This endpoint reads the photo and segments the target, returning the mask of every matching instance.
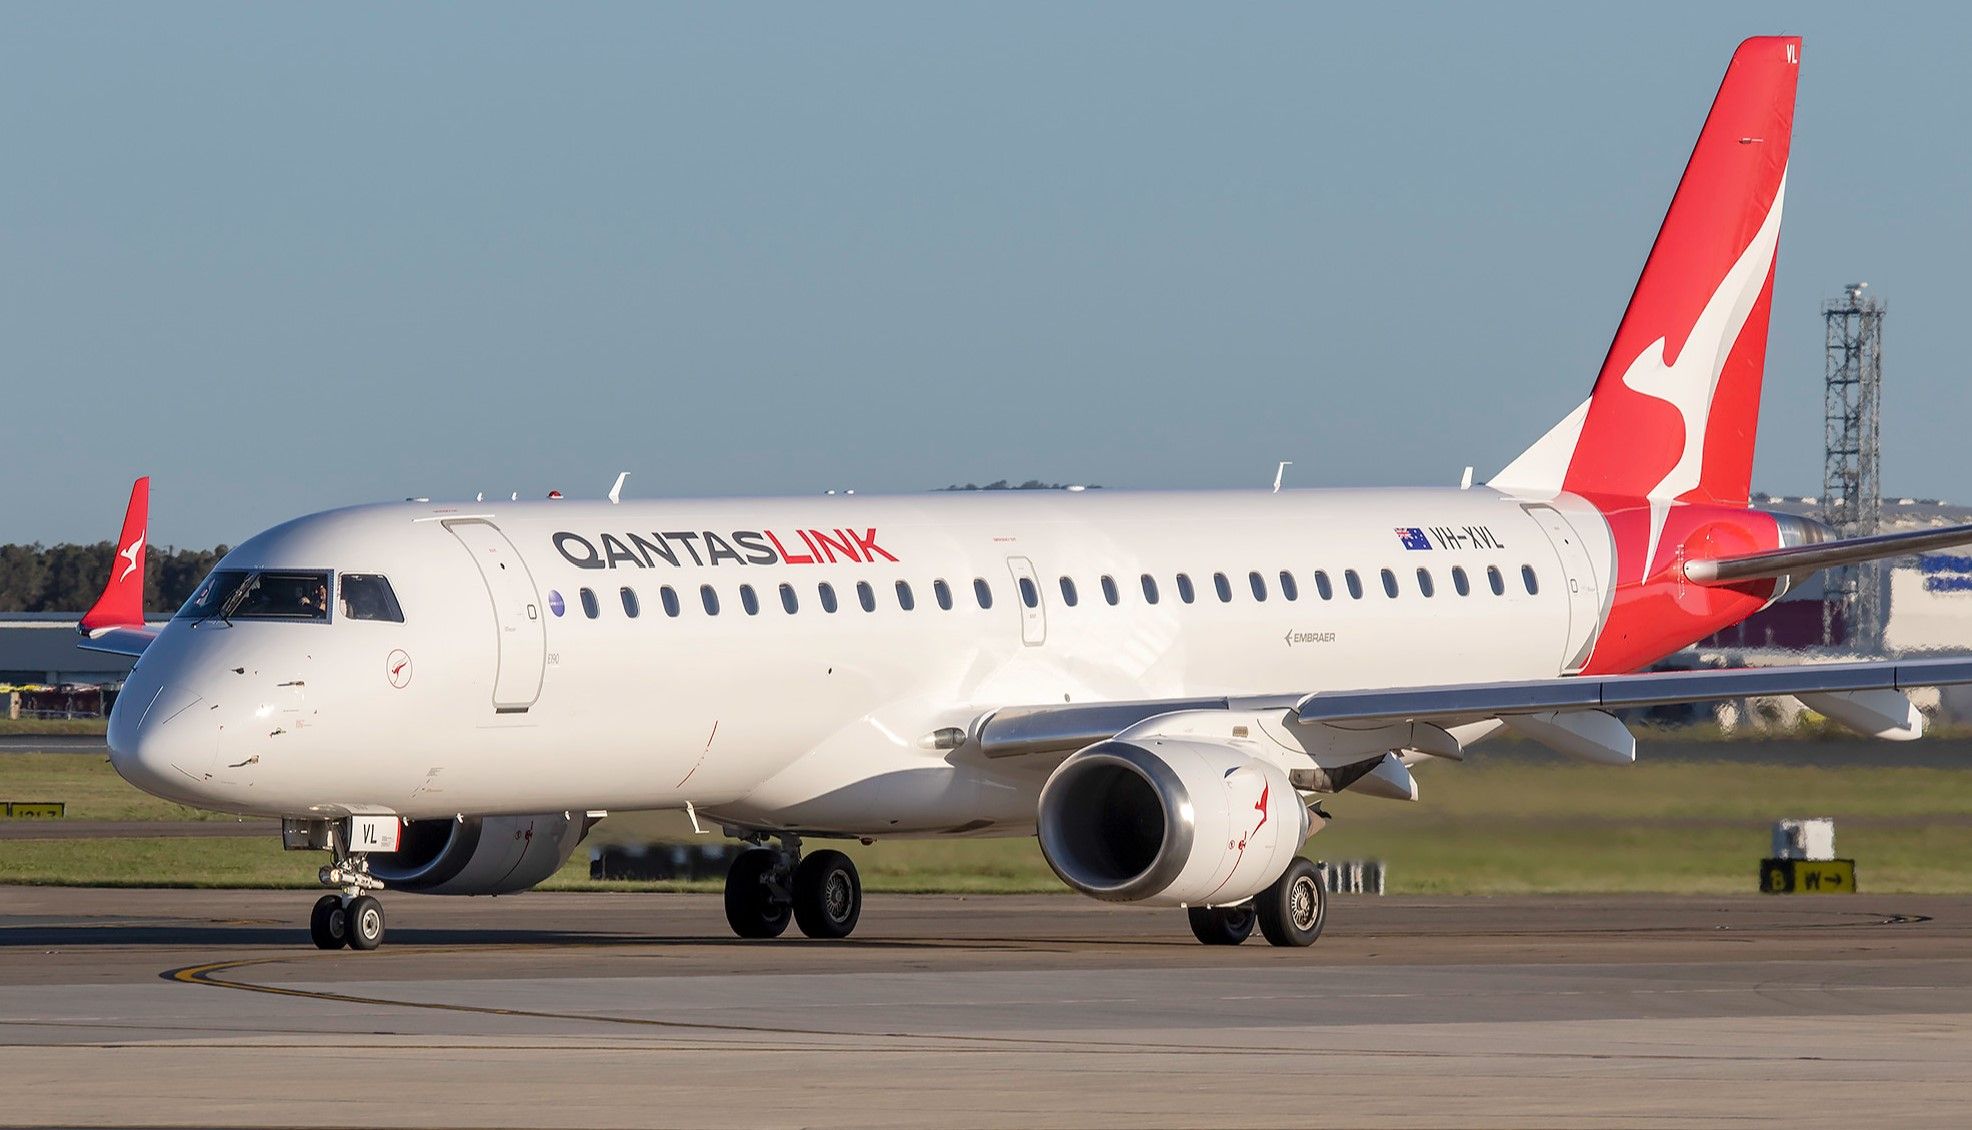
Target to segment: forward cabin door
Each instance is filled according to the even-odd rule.
[[[525,712],[538,699],[545,667],[545,628],[537,589],[515,546],[494,525],[484,520],[466,519],[444,522],[470,554],[488,589],[497,636],[497,668],[492,698],[497,713]]]
[[[1020,611],[1022,639],[1026,646],[1039,646],[1045,642],[1046,634],[1045,610],[1040,582],[1031,560],[1023,555],[1006,559],[1014,581],[1016,602]]]
[[[1569,624],[1563,672],[1571,674],[1583,669],[1593,648],[1602,613],[1602,602],[1596,574],[1588,550],[1567,520],[1550,506],[1525,506],[1526,511],[1536,519],[1554,548],[1561,567],[1569,612]]]

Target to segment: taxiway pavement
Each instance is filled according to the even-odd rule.
[[[843,942],[731,940],[712,895],[544,894],[467,901],[389,895],[390,937],[377,953],[315,952],[305,938],[306,892],[119,891],[0,888],[0,1123],[353,1126],[941,1126],[1666,1125],[1758,1119],[1813,1125],[1962,1124],[1972,1096],[1972,899],[1910,896],[1740,897],[1335,898],[1326,937],[1310,950],[1200,947],[1176,911],[1110,907],[1073,897],[871,896],[856,938]]]

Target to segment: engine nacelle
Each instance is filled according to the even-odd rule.
[[[585,836],[591,823],[583,813],[560,812],[540,815],[413,821],[404,827],[398,852],[370,855],[370,872],[392,889],[444,895],[498,895],[528,890],[557,872]]]
[[[1309,835],[1309,815],[1283,768],[1230,747],[1185,739],[1147,738],[1097,743],[1070,756],[1053,773],[1040,794],[1037,832],[1045,858],[1058,876],[1070,886],[1097,899],[1165,905],[1218,905],[1236,903],[1258,893],[1282,875]]]

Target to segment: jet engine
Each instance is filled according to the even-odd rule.
[[[1102,900],[1190,906],[1234,904],[1260,892],[1282,875],[1309,835],[1310,818],[1284,768],[1236,749],[1196,740],[1146,738],[1100,742],[1071,755],[1053,772],[1040,795],[1037,834],[1047,862],[1068,886]]]
[[[529,890],[553,874],[566,862],[593,824],[583,813],[556,812],[551,814],[414,821],[404,827],[398,852],[372,854],[369,871],[392,889],[444,895],[497,895]]]

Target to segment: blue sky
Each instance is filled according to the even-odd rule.
[[[1806,36],[1756,488],[1813,493],[1820,486],[1822,298],[1861,278],[1888,301],[1884,482],[1889,492],[1972,500],[1962,365],[1972,168],[1963,55],[1972,16],[1941,5],[1866,13],[1854,5],[1243,6],[899,4],[890,6],[9,6],[0,17],[0,415],[0,541],[111,537],[130,477],[155,475],[153,541],[184,546],[237,540],[291,515],[361,500],[499,492],[599,494],[626,468],[632,496],[912,490],[1013,476],[1155,488],[1265,486],[1285,458],[1293,485],[1453,484],[1465,464],[1495,471],[1585,394],[1733,45],[1750,33]]]

